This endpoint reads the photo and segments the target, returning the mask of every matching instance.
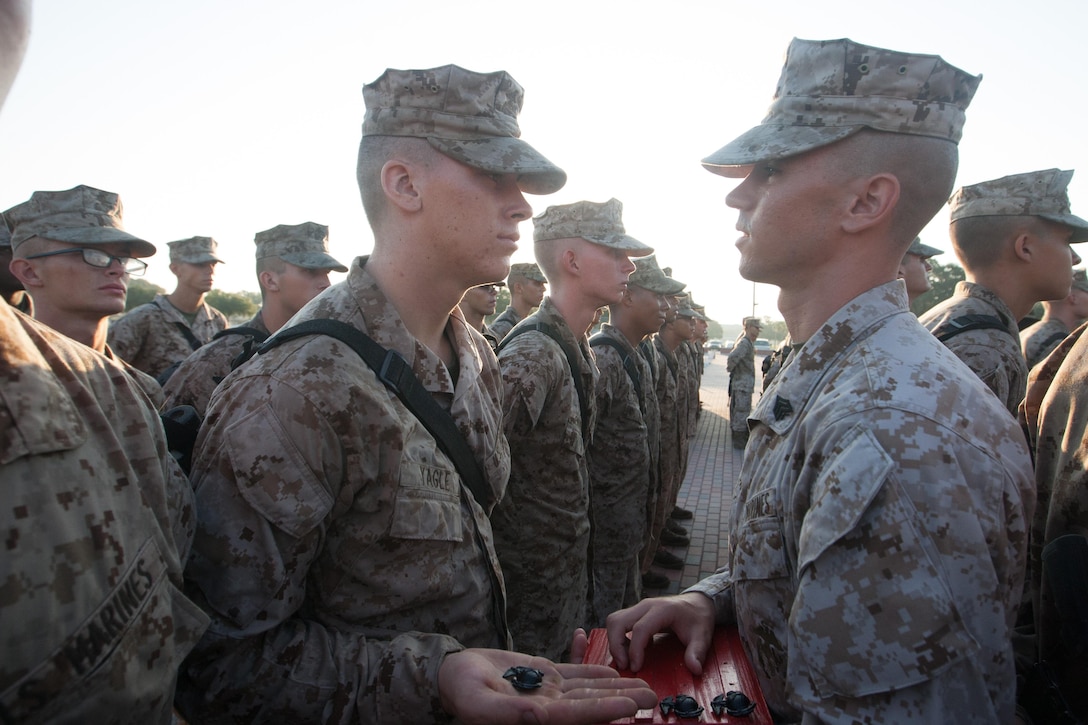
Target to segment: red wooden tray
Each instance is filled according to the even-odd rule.
[[[654,723],[728,723],[734,725],[772,725],[773,721],[764,699],[754,671],[744,651],[736,627],[717,629],[704,665],[704,675],[697,678],[688,671],[683,662],[684,647],[672,634],[657,635],[647,650],[644,668],[638,673],[619,669],[621,676],[638,677],[646,681],[661,699],[681,694],[693,696],[704,710],[698,718],[680,718],[674,712],[666,716],[662,715],[660,707],[639,711],[635,716],[613,721],[617,724]],[[710,706],[712,699],[731,690],[741,691],[757,706],[748,716],[715,715]],[[615,667],[608,645],[606,631],[602,628],[591,630],[589,637],[589,647],[584,662],[588,664],[602,664]]]

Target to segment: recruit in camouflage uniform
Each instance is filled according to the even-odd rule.
[[[592,342],[599,374],[596,390],[597,420],[589,453],[591,519],[593,523],[591,542],[592,557],[593,597],[590,606],[590,626],[602,627],[608,614],[637,602],[641,597],[641,575],[640,554],[645,546],[659,485],[660,417],[650,364],[635,348],[622,330],[606,322],[599,333],[615,340],[623,352],[610,345]],[[651,255],[635,261],[636,269],[628,279],[628,289],[641,288],[659,299],[661,295],[678,293],[683,286],[663,274]],[[624,363],[625,358],[638,376],[633,380]],[[664,316],[664,303],[662,299],[661,314],[655,326],[660,326]],[[625,313],[621,311],[610,316],[617,320]]]
[[[676,505],[679,491],[686,474],[692,440],[694,436],[698,403],[696,364],[692,358],[689,343],[695,331],[695,314],[690,305],[690,298],[686,295],[680,302],[677,311],[677,320],[673,324],[673,330],[681,335],[680,341],[672,352],[676,363],[677,373],[676,411],[678,467],[673,484],[670,488],[665,513],[669,516]]]
[[[677,356],[673,350],[669,350],[659,333],[653,337],[653,348],[659,367],[657,378],[656,393],[660,414],[660,478],[659,491],[651,525],[650,541],[643,555],[643,572],[648,570],[660,545],[660,538],[673,507],[673,502],[680,485],[679,474],[681,463],[680,452],[679,407],[678,403],[679,377]],[[668,314],[675,315],[675,310]]]
[[[191,324],[180,310],[173,306],[165,294],[158,294],[151,302],[137,307],[111,323],[108,340],[110,347],[122,358],[137,368],[156,378],[173,365],[181,362],[202,345],[207,343],[219,332],[228,326],[227,317],[203,300]],[[203,264],[210,262],[222,263],[217,256],[218,243],[210,237],[194,237],[187,239],[168,243],[171,263]]]
[[[344,321],[402,357],[423,387],[449,414],[481,470],[481,491],[473,493],[431,433],[350,346],[328,335],[314,335],[283,342],[238,367],[214,392],[197,446],[193,476],[199,523],[185,582],[212,616],[212,625],[179,675],[177,706],[191,721],[445,723],[478,699],[503,712],[531,697],[538,709],[564,697],[522,695],[481,660],[537,665],[546,671],[545,691],[564,684],[557,666],[516,653],[467,647],[509,648],[503,584],[488,517],[507,480],[510,456],[501,421],[502,384],[496,359],[482,336],[453,308],[465,291],[508,263],[501,253],[464,258],[461,236],[437,237],[413,228],[436,229],[445,209],[428,199],[452,196],[455,189],[481,183],[471,209],[499,216],[506,234],[531,213],[522,192],[550,193],[563,185],[566,175],[517,136],[523,89],[505,72],[483,74],[449,66],[427,70],[390,70],[362,88],[366,109],[359,158],[361,191],[386,190],[377,174],[397,164],[425,201],[410,210],[366,206],[388,213],[375,228],[374,252],[353,262],[346,281],[331,287],[300,310],[294,321],[326,319]],[[409,262],[429,248],[447,276],[433,282],[442,300],[423,309],[444,324],[435,334],[449,346],[422,343],[381,285],[391,285],[402,293],[426,281],[427,268]],[[430,164],[403,164],[400,154],[426,154]],[[403,304],[416,311],[427,302],[418,297]],[[379,284],[383,263],[393,276]],[[489,691],[475,692],[486,675]],[[623,708],[631,714],[643,696]]]
[[[587,623],[590,580],[590,487],[587,455],[596,421],[595,392],[598,372],[583,326],[576,334],[552,298],[563,293],[563,279],[549,280],[552,289],[535,313],[526,318],[505,337],[497,354],[504,384],[504,426],[511,452],[511,474],[506,494],[491,516],[509,595],[509,620],[516,650],[557,660],[568,650],[570,633]],[[534,242],[539,253],[541,246],[579,237],[597,246],[625,251],[631,257],[651,254],[652,249],[626,234],[621,220],[622,204],[614,199],[601,204],[585,201],[550,208],[534,218]],[[533,325],[547,325],[559,336],[559,343]],[[588,319],[597,305],[585,311]]]
[[[743,331],[736,341],[733,349],[727,357],[727,369],[729,373],[729,415],[734,448],[743,449],[748,439],[748,417],[751,411],[755,382],[755,352],[753,340],[757,336],[762,325],[757,317],[746,317],[743,321]]]
[[[1088,325],[1081,325],[1061,342],[1041,364],[1032,369],[1022,413],[1035,453],[1036,509],[1032,524],[1028,570],[1030,582],[1029,595],[1033,613],[1036,660],[1046,662],[1052,670],[1066,702],[1081,720],[1088,720],[1088,663],[1082,655],[1088,644],[1082,616],[1079,627],[1066,609],[1064,623],[1055,588],[1064,584],[1072,601],[1084,602],[1088,593],[1088,582],[1084,568],[1088,559],[1080,559],[1080,574],[1073,565],[1059,566],[1055,554],[1043,551],[1059,538],[1072,535],[1084,538],[1088,533],[1088,407],[1082,405],[1088,380]],[[1046,722],[1045,713],[1032,712],[1034,722]],[[1066,545],[1076,539],[1062,539]]]
[[[1005,329],[970,329],[949,339],[945,343],[998,397],[1014,417],[1025,394],[1029,369],[1021,347],[1018,318],[1002,298],[992,290],[976,282],[962,281],[956,284],[954,295],[920,316],[920,322],[931,331],[947,329],[948,322],[967,315],[985,315],[998,317]],[[1012,217],[1035,216],[1067,226],[1073,234],[1069,242],[1088,242],[1088,222],[1071,214],[1066,190],[1073,172],[1052,169],[1008,176],[960,188],[949,201],[951,223],[979,217]],[[1066,282],[1071,281],[1072,263],[1064,271]],[[1080,259],[1073,253],[1072,264]]]
[[[101,245],[123,245],[122,258],[107,258],[107,266],[102,268],[87,264],[85,257],[70,277],[52,277],[35,270],[32,284],[37,301],[32,314],[40,321],[99,352],[122,366],[145,392],[157,409],[165,402],[162,388],[155,379],[119,358],[105,341],[110,305],[116,305],[118,313],[123,309],[124,298],[115,296],[102,287],[127,286],[128,275],[142,274],[147,265],[138,259],[156,254],[154,245],[125,231],[123,227],[123,208],[118,194],[83,185],[65,191],[35,191],[30,199],[4,212],[2,221],[13,230],[11,238],[21,275],[34,269],[32,260],[50,260],[70,250],[95,248]],[[94,299],[71,300],[75,281],[84,281],[95,288]],[[61,249],[33,248],[43,240],[70,245]],[[80,305],[82,314],[75,314],[73,310]]]
[[[793,40],[773,103],[764,122],[704,160],[709,171],[743,179],[727,199],[749,225],[741,246],[742,267],[801,306],[831,294],[847,298],[820,323],[785,311],[787,325],[805,341],[752,411],[753,427],[736,486],[729,530],[729,566],[679,597],[647,600],[609,620],[612,643],[641,622],[680,627],[700,641],[710,637],[714,623],[736,623],[776,722],[1012,722],[1015,688],[1010,636],[1020,592],[1033,495],[1030,463],[1022,433],[986,388],[909,311],[904,285],[889,275],[907,248],[888,244],[900,206],[936,214],[943,188],[953,185],[955,143],[959,141],[966,107],[979,81],[935,56],[900,53],[840,40]],[[798,269],[760,268],[775,248],[775,220],[799,234],[811,234],[804,217],[768,220],[770,210],[819,204],[818,180],[844,156],[858,152],[875,171],[831,175],[836,199],[849,197],[860,184],[881,198],[882,213],[856,232],[843,229],[859,210],[846,211],[822,232],[832,272],[854,263],[860,246],[881,270],[844,289],[807,292]],[[905,176],[945,158],[935,190],[917,185],[891,188],[883,171]],[[620,666],[641,652],[612,647]],[[904,149],[897,158],[886,151],[891,146]],[[838,273],[833,284],[851,284]]]
[[[263,308],[235,334],[222,334],[189,355],[162,387],[166,397],[166,406],[191,405],[203,417],[214,388],[229,374],[237,362],[242,362],[255,352],[255,347],[273,332],[265,323]],[[298,225],[282,225],[260,232],[255,236],[256,260],[278,259],[306,270],[336,270],[344,273],[348,269],[328,253],[328,226],[306,222]],[[299,311],[292,306],[293,312]]]
[[[1071,331],[1071,327],[1053,310],[1053,301],[1043,301],[1045,313],[1043,318],[1020,332],[1021,345],[1029,370],[1046,358]],[[1070,299],[1058,301],[1062,305],[1068,304],[1068,312],[1076,321],[1075,328],[1088,316],[1088,274],[1083,269],[1074,271]]]
[[[0,393],[0,475],[5,485],[0,521],[7,543],[3,564],[6,595],[0,601],[0,711],[9,722],[170,723],[177,667],[207,626],[207,617],[182,594],[182,568],[192,540],[195,519],[190,486],[168,452],[157,413],[123,369],[88,348],[0,304],[0,372],[5,382]]]
[[[511,302],[495,319],[488,328],[495,341],[500,342],[509,332],[522,319],[513,303],[514,285],[516,280],[522,279],[546,284],[546,279],[536,263],[513,263],[507,282],[508,290],[511,296]]]

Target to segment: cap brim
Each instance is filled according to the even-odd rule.
[[[704,159],[700,162],[708,171],[725,177],[739,178],[747,175],[747,168],[761,161],[789,157],[822,147],[843,139],[861,130],[863,126],[830,127],[820,126],[791,126],[771,124],[762,124],[749,130],[736,139]]]
[[[493,173],[518,174],[518,185],[523,192],[533,194],[550,194],[559,190],[565,185],[567,177],[565,172],[521,139],[510,137],[494,137],[470,140],[427,137],[428,142],[443,154],[476,168]]]
[[[171,260],[172,262],[176,262],[192,264],[205,264],[213,262],[216,263],[224,263],[222,260],[209,253],[199,255],[183,257]]]
[[[581,237],[595,244],[625,251],[628,257],[641,257],[648,256],[654,253],[654,249],[651,247],[630,236],[621,234],[610,234],[606,235],[594,235]]]
[[[1069,214],[1038,214],[1039,217],[1071,227],[1074,231],[1074,235],[1069,243],[1080,243],[1088,241],[1088,222],[1075,215]]]
[[[304,269],[319,270],[326,269],[341,272],[346,272],[348,268],[330,255],[318,252],[301,252],[299,253],[291,253],[279,256],[284,261]]]
[[[149,257],[154,255],[157,250],[153,244],[114,227],[106,227],[95,226],[91,227],[61,228],[40,232],[35,235],[46,239],[75,244],[94,245],[114,243],[123,243],[131,245],[131,253],[133,257]]]
[[[668,278],[663,279],[645,280],[628,280],[628,285],[642,288],[647,290],[656,294],[673,295],[680,293],[686,286],[684,283]]]
[[[944,253],[943,250],[927,245],[919,243],[908,250],[909,253],[918,255],[926,258],[936,256]]]

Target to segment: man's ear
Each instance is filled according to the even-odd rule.
[[[422,206],[422,197],[417,184],[417,175],[422,170],[419,166],[411,162],[399,159],[391,159],[383,165],[380,176],[382,188],[390,203],[406,211],[418,211]]]
[[[858,181],[854,195],[849,201],[849,205],[843,220],[843,231],[857,233],[877,225],[889,223],[899,200],[900,184],[896,176],[889,173],[881,173]]]
[[[1029,230],[1020,228],[1016,231],[1016,235],[1013,241],[1012,246],[1013,253],[1017,260],[1030,263],[1034,259],[1036,248],[1036,237]]]
[[[278,277],[279,275],[270,270],[263,270],[259,276],[259,282],[261,287],[268,292],[279,292]]]
[[[29,260],[21,258],[14,258],[10,263],[9,268],[11,272],[23,285],[25,289],[40,288],[44,287],[44,280],[39,276],[36,268],[33,263]]]

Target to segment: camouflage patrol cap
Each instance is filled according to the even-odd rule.
[[[168,243],[170,262],[175,263],[205,264],[210,262],[223,263],[216,255],[218,244],[213,238],[197,236]]]
[[[748,316],[743,319],[742,323],[744,327],[753,326],[760,329],[762,328],[761,320],[757,317]]]
[[[534,226],[534,243],[560,239],[581,238],[598,245],[625,251],[629,257],[639,257],[653,254],[653,248],[626,234],[622,221],[622,203],[615,198],[603,203],[580,201],[569,204],[548,207],[543,213],[533,218]]]
[[[1073,242],[1088,241],[1088,221],[1071,214],[1067,188],[1074,171],[1054,169],[1017,174],[962,187],[954,193],[949,201],[951,221],[972,217],[989,216],[1036,216],[1074,228],[1075,234]]]
[[[1072,288],[1088,292],[1088,273],[1082,269],[1075,269],[1073,272]]]
[[[297,225],[280,225],[256,234],[254,239],[256,247],[255,255],[257,260],[272,257],[277,257],[289,263],[302,268],[316,270],[333,270],[346,273],[347,268],[328,253],[328,227],[314,222],[305,222]]]
[[[11,239],[11,233],[2,217],[0,217],[0,249],[5,248],[10,249],[12,248]]]
[[[83,185],[62,191],[35,191],[29,200],[13,207],[2,214],[11,232],[11,247],[16,248],[33,236],[55,241],[85,245],[113,243],[126,243],[131,245],[130,254],[135,257],[147,257],[155,254],[156,246],[124,231],[122,223],[123,210],[119,195]]]
[[[676,313],[677,317],[681,317],[696,318],[699,314],[692,308],[689,295],[683,295],[677,297],[678,304]]]
[[[686,285],[665,275],[659,266],[654,255],[650,255],[634,259],[635,270],[629,277],[627,286],[637,286],[658,294],[673,295],[680,293]]]
[[[863,45],[847,39],[814,41],[794,39],[788,48],[785,63],[767,115],[761,123],[703,160],[704,167],[721,176],[744,177],[746,167],[760,161],[796,155],[839,141],[864,128],[943,139],[958,144],[965,121],[965,111],[982,79],[952,66],[938,56],[901,52]]]
[[[533,281],[544,283],[547,281],[539,267],[534,261],[529,263],[516,263],[512,264],[507,278],[521,277]]]
[[[517,117],[523,105],[524,93],[522,86],[504,71],[478,73],[453,65],[425,70],[404,70],[388,69],[375,81],[362,87],[366,110],[362,130],[363,136],[402,136],[424,138],[437,150],[458,161],[488,172],[518,174],[520,188],[527,193],[548,194],[559,190],[566,182],[566,173],[520,138]]]
[[[915,255],[924,258],[929,258],[938,255],[943,254],[943,251],[934,247],[921,243],[920,238],[916,236],[906,253]]]

